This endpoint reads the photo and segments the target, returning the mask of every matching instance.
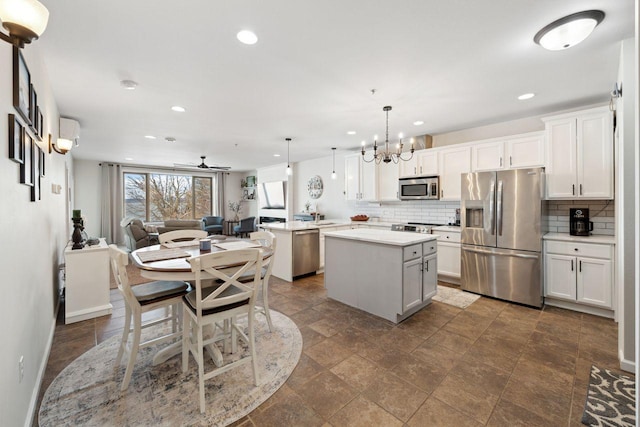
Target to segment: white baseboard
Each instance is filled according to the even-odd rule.
[[[577,303],[546,297],[543,304],[571,310],[599,316],[614,319],[614,313],[612,310],[595,307]]]
[[[46,369],[51,349],[56,326],[56,321],[60,305],[60,299],[58,299],[58,303],[54,312],[49,335],[45,349],[45,353],[40,365],[37,376],[34,389],[30,400],[27,419],[26,417],[24,427],[32,427],[36,412],[39,394]]]
[[[634,361],[631,361],[624,358],[623,350],[619,350],[620,369],[635,374],[635,366],[636,366]]]

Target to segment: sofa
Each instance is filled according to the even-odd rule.
[[[157,230],[159,234],[162,234],[170,231],[190,229],[202,230],[202,220],[165,220],[163,226],[157,226]]]

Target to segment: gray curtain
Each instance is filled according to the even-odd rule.
[[[102,172],[101,183],[102,196],[101,201],[101,236],[105,238],[108,243],[123,244],[124,240],[123,230],[120,223],[123,217],[123,191],[121,166],[117,164],[113,164],[101,163]]]
[[[225,194],[226,176],[225,172],[218,172],[216,177],[217,197],[214,208],[214,215],[220,216],[224,217],[225,209],[225,202],[226,198]]]

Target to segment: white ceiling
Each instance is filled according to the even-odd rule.
[[[226,165],[240,171],[286,162],[286,137],[292,137],[291,162],[331,155],[330,146],[345,150],[357,147],[362,139],[370,141],[374,134],[385,135],[383,105],[390,105],[390,135],[436,134],[608,100],[617,75],[620,40],[634,36],[633,2],[628,0],[399,0],[287,0],[252,1],[192,0],[116,0],[102,1],[42,0],[51,13],[47,30],[36,43],[43,53],[61,116],[77,119],[81,125],[80,145],[72,150],[75,158],[170,166],[174,163],[199,163],[199,155],[206,155],[208,164]],[[565,51],[547,51],[532,42],[536,31],[568,13],[597,8],[607,13],[605,19],[585,42]],[[234,37],[239,30],[252,29],[260,39],[254,46],[243,45]],[[128,78],[140,84],[135,91],[124,90],[119,83]],[[529,101],[517,101],[516,96],[531,91],[538,95]],[[185,106],[186,114],[170,111],[171,105]],[[166,136],[176,137],[176,143],[163,141]],[[143,137],[148,134],[159,137],[154,142]],[[418,119],[425,122],[419,127],[411,124]]]

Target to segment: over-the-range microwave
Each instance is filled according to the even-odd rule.
[[[399,190],[398,194],[400,200],[435,200],[439,199],[439,176],[429,176],[427,177],[419,177],[403,178],[399,179]]]

